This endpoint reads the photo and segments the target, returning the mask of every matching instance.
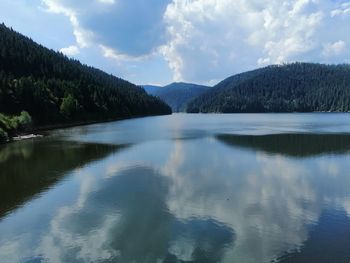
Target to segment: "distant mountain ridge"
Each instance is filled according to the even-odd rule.
[[[143,86],[142,86],[147,93],[151,95],[155,95],[160,88],[162,88],[161,86],[149,85],[145,85]]]
[[[174,112],[186,112],[188,102],[192,100],[198,96],[208,91],[210,87],[202,85],[193,84],[180,82],[176,82],[163,87],[148,85],[142,86],[148,93],[152,95],[157,96],[169,105],[170,105]]]
[[[274,65],[232,76],[224,80],[208,91],[197,97],[188,103],[187,112],[192,113],[196,113],[200,112],[205,113],[214,112],[218,113],[255,112],[307,112],[320,111],[343,112],[350,111],[350,65],[345,64],[339,65],[327,65],[312,63],[294,63],[282,65]]]

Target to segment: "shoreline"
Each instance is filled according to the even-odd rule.
[[[172,114],[165,114],[163,115],[138,115],[126,117],[113,118],[105,120],[84,121],[80,121],[68,123],[53,124],[47,125],[38,126],[29,130],[15,134],[15,136],[11,137],[8,141],[0,143],[0,146],[3,145],[14,142],[32,139],[45,137],[45,135],[40,133],[48,132],[49,131],[62,129],[69,128],[85,126],[95,124],[113,122],[132,119],[141,118],[160,116],[165,116],[170,115]]]
[[[0,142],[0,148],[2,144],[3,145],[14,142],[26,140],[30,139],[41,138],[47,136],[42,133],[49,132],[49,131],[69,128],[85,126],[96,124],[120,121],[125,120],[140,118],[152,117],[161,116],[166,116],[176,114],[187,114],[191,115],[192,114],[196,115],[217,114],[267,114],[271,113],[272,114],[288,114],[292,113],[303,114],[308,114],[312,113],[316,114],[321,113],[350,113],[350,112],[345,112],[333,111],[335,112],[327,111],[313,111],[311,112],[269,112],[247,113],[249,112],[243,113],[222,113],[218,112],[206,113],[196,113],[178,112],[174,112],[170,114],[154,115],[138,115],[126,117],[113,118],[104,120],[84,121],[80,121],[68,123],[53,124],[47,125],[38,126],[29,130],[22,132],[16,134],[7,141],[5,142]]]

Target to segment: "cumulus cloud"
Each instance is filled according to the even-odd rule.
[[[155,54],[166,61],[173,74],[173,80],[203,83],[214,83],[232,74],[270,64],[299,61],[334,63],[343,63],[350,59],[345,45],[350,41],[347,26],[350,22],[350,1],[293,0],[166,0],[137,0],[133,1],[119,0],[76,0],[41,0],[48,11],[67,16],[71,23],[78,47],[87,48],[94,45],[100,49],[102,56],[119,62],[118,66],[123,66],[123,62],[131,62],[137,64],[151,58]]]
[[[150,58],[152,55],[153,54],[137,56],[133,56],[126,54],[121,53],[117,51],[117,50],[103,45],[99,45],[100,48],[104,57],[108,58],[113,59],[119,62],[124,61],[141,61]]]
[[[332,17],[342,15],[350,14],[350,2],[345,2],[343,3],[339,5],[341,6],[339,6],[333,10],[332,9],[331,15]]]
[[[72,56],[76,55],[80,53],[80,51],[78,47],[74,45],[64,48],[60,49],[60,53],[61,52],[66,55],[68,56]]]
[[[340,40],[341,41],[339,41],[332,43],[328,43],[324,45],[323,53],[322,54],[327,57],[335,56],[339,56],[340,55],[345,51],[346,47],[346,46],[345,42]]]
[[[89,47],[92,41],[93,36],[93,32],[90,31],[81,27],[80,23],[78,19],[78,14],[76,10],[66,3],[66,1],[43,0],[42,1],[42,3],[47,7],[47,11],[50,12],[57,14],[62,14],[68,17],[71,23],[73,29],[73,33],[76,39],[76,41],[79,46],[79,47],[84,48]]]
[[[162,37],[165,30],[162,21],[163,14],[167,5],[167,1],[159,0],[153,0],[149,1],[141,0],[136,0],[132,2],[123,0],[119,1],[109,0],[90,0],[86,1],[56,0],[42,0],[45,7],[51,12],[65,15],[70,19],[77,42],[82,47],[87,47],[92,43],[111,47],[127,55],[140,56],[151,52],[164,42],[162,42]]]
[[[339,20],[334,16],[338,14],[347,14],[350,6],[348,2],[340,5],[316,0],[290,0],[280,1],[276,0],[262,1],[225,0],[221,1],[200,0],[190,1],[174,0],[168,7],[164,17],[167,24],[167,31],[169,35],[169,42],[163,48],[163,53],[173,71],[176,80],[209,81],[213,79],[221,79],[231,74],[235,73],[262,65],[273,64],[294,61],[319,61],[323,59],[324,48],[328,49],[327,62],[344,62],[333,57],[339,55],[343,47],[343,43],[331,38],[342,36],[342,31],[335,28],[339,24]],[[345,21],[350,19],[344,16],[341,28],[345,28]],[[329,33],[329,28],[333,28],[333,32]],[[336,45],[332,47],[327,43]]]
[[[98,0],[99,2],[107,4],[113,4],[116,2],[113,0]]]

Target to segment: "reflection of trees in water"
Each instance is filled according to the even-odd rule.
[[[269,135],[218,135],[217,138],[221,141],[228,145],[250,148],[257,150],[261,150],[268,153],[275,154],[281,154],[294,157],[305,157],[326,154],[339,154],[347,152],[350,150],[350,134],[273,134]]]
[[[93,161],[104,157],[119,148],[115,146],[87,143],[81,143],[58,141],[48,141],[43,139],[39,141],[29,141],[17,142],[5,145],[0,150],[0,218],[10,211],[21,205],[39,193],[47,189],[62,178],[66,173],[76,168]]]
[[[234,234],[230,228],[211,219],[192,219],[180,221],[170,213],[166,203],[168,188],[168,179],[148,168],[138,167],[120,173],[104,182],[97,191],[90,194],[81,210],[70,213],[59,223],[63,230],[78,236],[87,236],[95,229],[100,229],[104,227],[107,218],[113,217],[118,219],[109,227],[108,233],[100,240],[96,240],[113,257],[108,259],[115,262],[218,262],[222,258],[225,247],[232,245],[234,238]],[[74,247],[75,244],[68,244],[62,239],[55,244],[61,247],[61,259],[70,261],[86,250],[80,247]],[[72,246],[73,254],[67,254],[68,246]],[[82,255],[85,260],[91,259],[91,255]],[[185,248],[186,254],[181,248]]]
[[[7,144],[1,145],[0,148],[0,164],[5,162],[9,160],[8,159],[17,157],[25,159],[32,154],[33,146],[33,141],[23,141],[19,142],[14,142]]]

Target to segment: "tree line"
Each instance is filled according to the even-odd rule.
[[[350,66],[346,64],[340,65],[328,65],[309,63],[294,63],[290,64],[270,66],[260,69],[237,75],[225,80],[214,87],[208,92],[196,98],[189,103],[187,112],[220,112],[224,113],[247,112],[311,112],[316,111],[329,112],[345,112],[350,111]]]

